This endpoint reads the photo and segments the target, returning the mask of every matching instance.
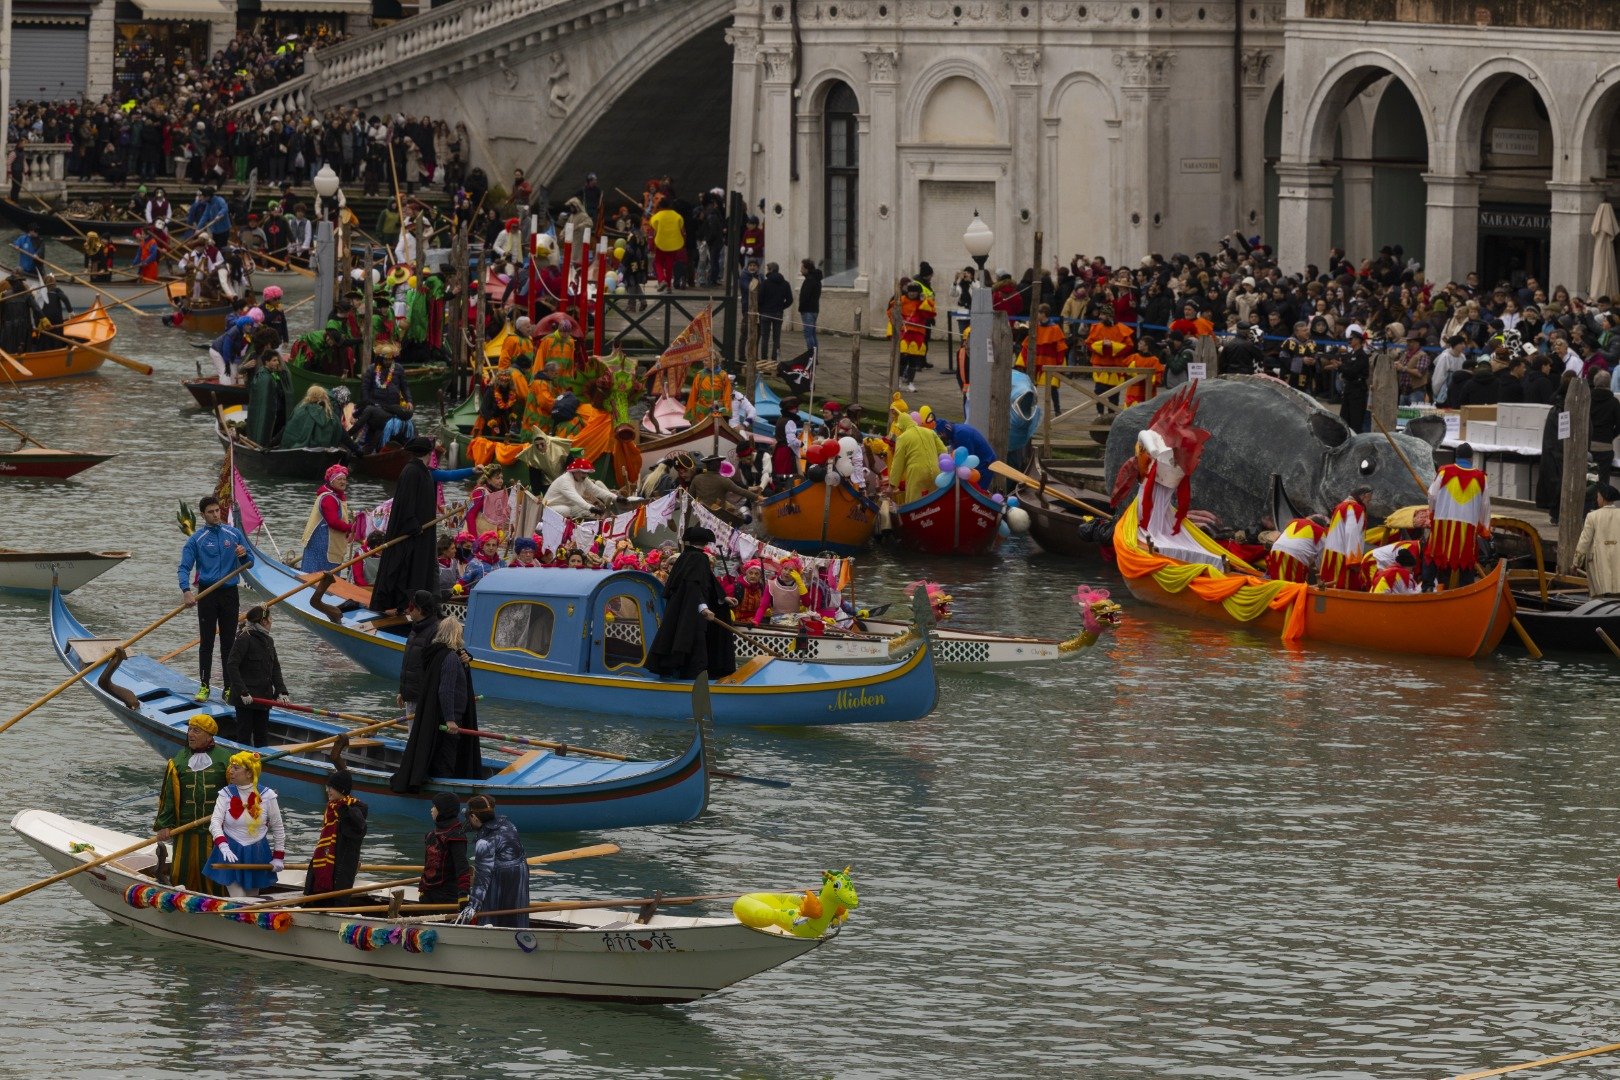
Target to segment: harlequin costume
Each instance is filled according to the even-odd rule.
[[[1373,576],[1370,591],[1375,594],[1411,594],[1421,592],[1413,567],[1397,565],[1376,572]]]
[[[1315,568],[1321,553],[1326,527],[1308,518],[1298,518],[1288,523],[1272,546],[1266,557],[1267,575],[1274,580],[1302,583],[1308,582],[1310,574]]]
[[[903,294],[900,303],[901,328],[900,351],[903,356],[921,358],[926,356],[927,332],[936,315],[936,307],[931,293],[925,290],[916,298]]]
[[[704,417],[714,414],[723,417],[728,416],[732,395],[733,379],[717,366],[701,368],[694,377],[686,405],[686,420],[694,424]]]
[[[158,810],[154,823],[154,830],[173,829],[211,814],[219,791],[226,784],[226,772],[231,752],[211,741],[218,731],[217,723],[205,712],[190,717],[188,728],[198,728],[211,736],[205,748],[196,751],[184,746],[168,761],[159,794]],[[190,890],[220,895],[224,891],[202,874],[210,854],[208,833],[199,827],[172,837],[173,855],[170,870],[170,883]]]
[[[284,859],[285,831],[278,799],[274,791],[259,785],[260,755],[246,750],[231,757],[228,765],[246,768],[253,779],[245,786],[226,784],[217,795],[210,825],[213,849],[203,873],[212,881],[227,888],[231,895],[249,895],[267,888],[278,880],[275,870],[235,870],[234,864],[273,864]]]
[[[1134,335],[1130,328],[1118,325],[1106,325],[1100,322],[1092,326],[1085,341],[1087,356],[1092,366],[1099,368],[1125,368],[1129,365],[1134,354]],[[1099,386],[1106,387],[1115,386],[1125,381],[1125,372],[1100,371],[1093,374],[1093,382]]]
[[[1365,591],[1365,578],[1363,564],[1365,531],[1367,519],[1366,507],[1353,496],[1342,501],[1334,510],[1324,537],[1319,572],[1319,582],[1322,587],[1355,591]]]
[[[328,788],[339,792],[334,800],[329,789],[323,816],[321,832],[307,868],[304,896],[352,888],[358,872],[361,844],[367,832],[367,806],[352,796],[352,777],[347,771],[335,772],[328,782]],[[326,902],[315,902],[319,907],[329,903],[338,906],[352,902],[345,897]]]
[[[1440,468],[1428,491],[1432,520],[1431,538],[1428,547],[1428,557],[1431,564],[1440,571],[1465,570],[1472,571],[1477,563],[1477,541],[1490,535],[1490,500],[1485,488],[1485,472],[1466,465],[1448,464]]]

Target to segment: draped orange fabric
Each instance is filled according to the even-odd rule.
[[[529,444],[500,442],[483,438],[474,438],[468,445],[468,458],[475,465],[485,465],[495,462],[503,466],[511,466]]]

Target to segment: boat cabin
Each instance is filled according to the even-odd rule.
[[[558,569],[502,568],[483,576],[469,594],[464,640],[468,653],[478,660],[535,670],[594,675],[647,676],[646,652],[662,617],[662,584],[647,572]]]

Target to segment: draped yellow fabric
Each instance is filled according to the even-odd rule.
[[[1285,642],[1296,643],[1304,639],[1307,586],[1301,583],[1265,580],[1245,574],[1222,574],[1212,564],[1184,563],[1143,550],[1137,545],[1138,505],[1134,499],[1116,523],[1114,534],[1116,565],[1127,578],[1136,579],[1148,576],[1165,592],[1175,594],[1189,589],[1206,602],[1220,603],[1228,615],[1241,622],[1253,621],[1269,610],[1287,610],[1282,638]],[[1192,523],[1184,523],[1183,528],[1205,550],[1225,552]]]

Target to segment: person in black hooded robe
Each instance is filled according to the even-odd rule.
[[[369,607],[380,614],[399,614],[416,590],[436,590],[438,574],[435,532],[424,527],[437,517],[437,487],[425,460],[434,445],[428,437],[418,436],[407,443],[405,449],[412,455],[399,474],[384,540],[391,541],[398,537],[406,538],[382,552]]]
[[[454,618],[442,618],[432,643],[424,651],[422,663],[424,673],[416,713],[399,768],[391,779],[391,789],[399,794],[417,792],[430,779],[482,779],[482,764],[477,737],[458,733],[463,729],[477,731],[476,699],[469,665],[464,657],[461,625]]]
[[[694,525],[683,532],[684,548],[674,563],[664,586],[664,609],[661,623],[649,649],[646,666],[651,672],[668,678],[691,679],[703,671],[712,679],[728,676],[736,671],[735,651],[729,624],[729,607],[703,546],[716,540],[713,531]]]

